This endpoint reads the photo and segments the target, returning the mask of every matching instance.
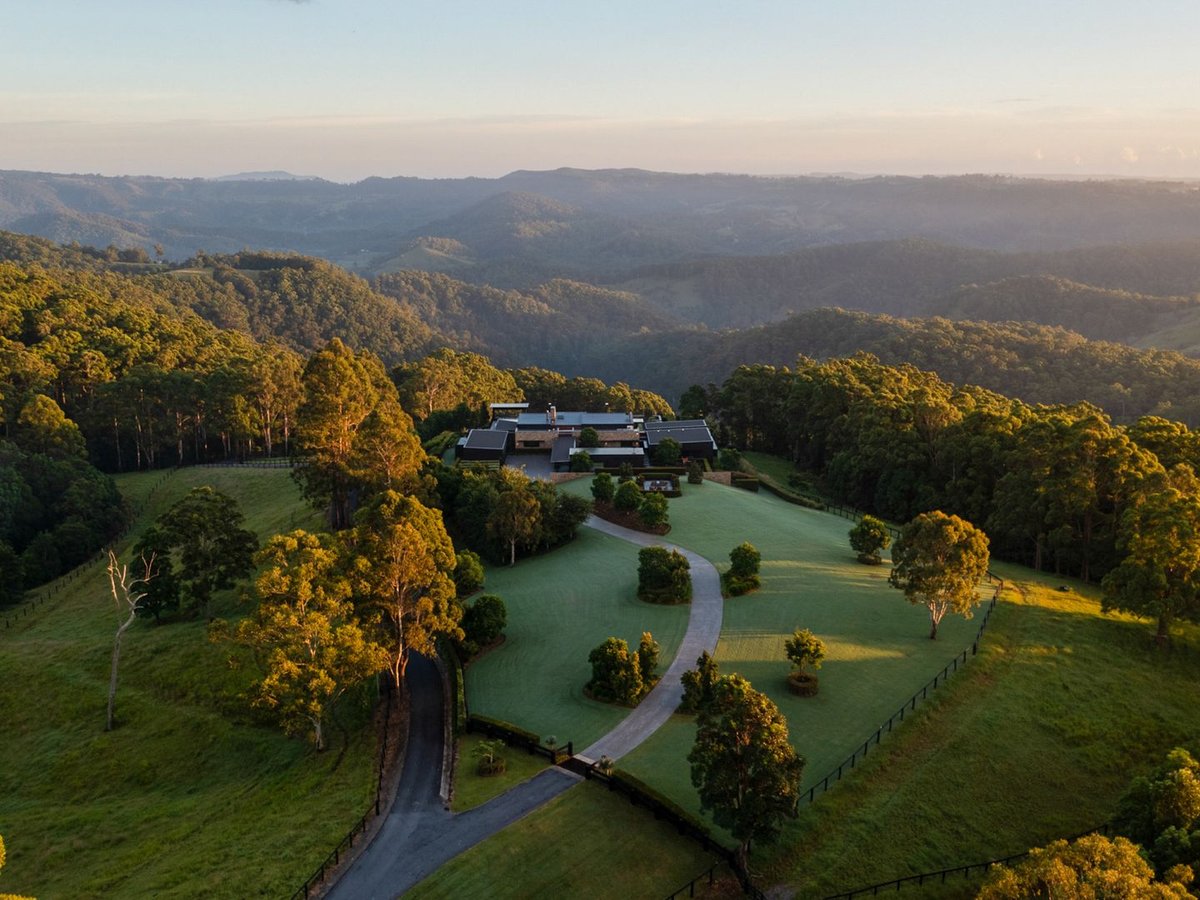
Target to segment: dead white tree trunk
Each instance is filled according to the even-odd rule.
[[[146,597],[146,592],[136,590],[134,586],[146,584],[152,576],[154,557],[141,559],[145,570],[144,578],[130,580],[128,565],[121,565],[115,553],[109,548],[108,553],[109,560],[107,568],[112,596],[118,609],[125,608],[128,612],[128,617],[117,629],[113,646],[107,709],[106,731],[110,731],[114,728],[115,699],[118,681],[118,669],[123,633],[134,623],[141,601]]]

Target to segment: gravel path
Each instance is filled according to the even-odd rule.
[[[442,680],[433,662],[416,656],[407,669],[412,707],[410,733],[396,797],[377,836],[326,895],[330,900],[390,900],[410,889],[454,857],[535,810],[580,781],[580,777],[554,766],[481,806],[457,815],[445,810],[439,795],[444,745]],[[591,516],[586,526],[641,546],[662,546],[679,551],[688,559],[694,586],[688,628],[673,661],[651,693],[616,727],[578,755],[593,761],[605,754],[615,760],[632,751],[655,732],[677,708],[682,692],[680,677],[704,650],[714,652],[722,623],[723,604],[718,573],[711,563],[694,553],[647,534],[628,529]]]

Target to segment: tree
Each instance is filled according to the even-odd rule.
[[[1177,748],[1168,753],[1164,763],[1149,774],[1135,778],[1119,802],[1112,824],[1118,833],[1145,847],[1149,858],[1161,876],[1178,864],[1200,868],[1200,763],[1185,749]]]
[[[704,468],[702,463],[698,460],[693,459],[688,465],[687,480],[688,484],[702,484]]]
[[[638,667],[644,684],[648,689],[656,679],[654,673],[657,668],[661,648],[658,642],[654,640],[650,632],[643,632],[641,638],[637,654]]]
[[[617,510],[630,511],[638,509],[641,503],[642,495],[641,489],[635,481],[630,480],[621,482],[616,489],[613,500],[613,505]]]
[[[987,536],[968,522],[956,516],[936,511],[919,515],[904,527],[892,551],[893,568],[888,581],[892,586],[901,589],[909,603],[928,607],[931,622],[930,639],[936,639],[939,625],[947,611],[954,611],[968,618],[980,601],[977,591],[978,582],[987,574],[989,559]]]
[[[261,570],[254,587],[259,606],[251,616],[238,623],[233,639],[251,649],[264,674],[249,691],[253,706],[271,711],[289,735],[310,729],[316,750],[325,750],[325,722],[341,696],[354,685],[384,670],[390,664],[387,649],[372,641],[354,614],[349,583],[342,573],[342,563],[332,538],[299,531],[273,537],[255,559]],[[214,623],[214,638],[227,633],[223,623]]]
[[[179,556],[181,592],[188,608],[194,611],[202,608],[206,618],[211,618],[211,599],[215,591],[231,587],[235,581],[249,574],[258,540],[254,533],[241,527],[244,518],[236,501],[231,497],[208,486],[194,488],[157,520],[156,525],[161,532],[165,543]]]
[[[676,550],[668,550],[662,547],[646,547],[639,551],[638,596],[643,601],[657,603],[678,603],[690,601],[692,595],[689,561]]]
[[[749,682],[737,675],[725,675],[715,683],[712,701],[699,711],[695,743],[688,757],[692,783],[697,788],[702,809],[711,813],[716,824],[728,830],[739,843],[737,858],[744,872],[752,840],[768,843],[778,837],[783,819],[796,816],[804,760],[796,754],[789,741],[786,720],[768,697],[752,688]]]
[[[598,431],[594,428],[589,426],[582,429],[579,433],[577,440],[577,446],[590,449],[600,447],[600,441]]]
[[[590,695],[601,701],[635,705],[646,692],[638,655],[630,652],[627,642],[622,639],[611,637],[590,652],[588,660],[592,667],[592,677],[585,687]]]
[[[500,597],[490,594],[485,594],[476,599],[463,613],[461,622],[464,646],[470,656],[495,643],[502,635],[507,623],[506,606]]]
[[[1102,609],[1106,612],[1117,610],[1157,621],[1156,640],[1161,647],[1169,643],[1171,627],[1177,620],[1200,620],[1200,481],[1187,464],[1178,464],[1170,472],[1151,476],[1122,517],[1118,535],[1118,548],[1126,552],[1123,561],[1102,579]]]
[[[1060,839],[1045,847],[1031,850],[1028,859],[1012,868],[1002,865],[994,866],[978,896],[979,900],[1021,900],[1032,897],[1051,897],[1057,900],[1089,900],[1102,897],[1108,900],[1188,900],[1191,896],[1185,888],[1191,880],[1191,870],[1173,872],[1167,881],[1155,882],[1153,869],[1139,854],[1137,845],[1120,836],[1111,840],[1099,834],[1090,834],[1071,843]]]
[[[485,573],[481,558],[477,553],[469,550],[464,550],[456,554],[456,563],[453,577],[458,597],[467,597],[483,587],[485,580]]]
[[[706,650],[696,660],[696,669],[686,671],[680,676],[683,689],[681,708],[687,712],[697,713],[712,701],[716,684],[720,677],[718,663]]]
[[[700,419],[707,416],[711,403],[710,394],[716,391],[713,385],[711,391],[698,384],[693,384],[686,389],[681,396],[679,406],[679,418],[684,419]]]
[[[388,649],[389,667],[395,687],[399,687],[412,652],[434,657],[438,635],[461,641],[460,608],[454,603],[455,589],[452,577],[457,562],[451,541],[445,530],[440,511],[428,509],[416,499],[386,490],[356,515],[356,525],[346,536],[346,550],[354,600],[364,624],[373,624],[375,641]]]
[[[151,525],[145,531],[133,550],[134,556],[151,562],[142,587],[144,595],[137,609],[138,615],[152,616],[157,624],[163,614],[170,614],[178,609],[180,600],[180,583],[171,558],[171,545],[169,536],[157,525]]]
[[[591,487],[591,492],[595,501],[600,502],[611,502],[614,496],[615,490],[612,477],[608,472],[602,471],[596,473],[593,479]]]
[[[732,596],[738,596],[756,589],[760,586],[759,572],[761,563],[761,554],[750,542],[744,542],[731,550],[730,555],[731,566],[729,570],[722,575],[722,580],[726,593]]]
[[[356,467],[355,439],[360,428],[375,408],[379,397],[379,384],[388,380],[378,361],[366,354],[355,355],[341,340],[335,338],[309,359],[302,376],[304,399],[297,411],[297,450],[299,461],[293,472],[307,498],[318,504],[328,504],[331,524],[335,530],[351,526],[351,506]]]
[[[669,524],[669,511],[667,498],[661,492],[654,491],[644,494],[638,509],[639,519],[646,528],[653,529],[663,528]]]
[[[145,586],[153,575],[154,558],[141,558],[142,568],[141,577],[131,577],[129,566],[120,564],[114,552],[109,549],[107,571],[112,596],[116,607],[128,613],[128,617],[118,626],[114,640],[111,661],[106,723],[106,732],[114,729],[115,704],[120,656],[123,635],[134,622],[138,614],[139,607],[145,596]]]
[[[785,649],[788,660],[792,663],[797,673],[801,675],[805,674],[805,666],[810,665],[814,668],[819,668],[826,654],[826,648],[824,642],[813,634],[809,629],[796,629],[791,637],[785,643]]]
[[[570,472],[585,473],[593,471],[594,463],[591,455],[585,451],[581,451],[571,455],[570,462]]]
[[[15,436],[18,444],[29,451],[56,458],[85,458],[86,454],[84,439],[78,426],[65,415],[57,403],[51,397],[35,393],[22,408],[16,422]]]
[[[679,466],[682,458],[682,448],[679,442],[672,438],[668,437],[662,439],[655,448],[653,460],[655,465],[664,466]]]
[[[857,552],[859,561],[868,564],[878,565],[881,561],[880,551],[890,546],[891,542],[891,532],[883,521],[871,515],[865,515],[849,532],[851,548]]]
[[[515,565],[516,557],[516,549],[518,542],[527,543],[534,541],[539,533],[541,522],[541,507],[537,499],[527,486],[514,486],[500,493],[493,509],[487,519],[487,531],[495,539],[507,544],[510,552],[510,565]]]

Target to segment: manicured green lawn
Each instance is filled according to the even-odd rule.
[[[548,759],[511,747],[507,747],[501,752],[506,761],[506,770],[503,774],[486,776],[480,775],[477,770],[478,760],[474,753],[475,748],[486,738],[478,735],[466,735],[458,739],[454,778],[454,792],[452,800],[452,810],[459,813],[482,804],[535,775],[548,766]]]
[[[252,722],[231,692],[245,686],[249,673],[229,669],[226,650],[208,641],[204,623],[136,624],[126,633],[117,703],[118,729],[103,732],[112,636],[119,621],[102,568],[96,565],[14,628],[0,635],[0,794],[0,824],[9,854],[0,889],[44,897],[84,898],[105,896],[204,897],[286,896],[295,889],[364,811],[373,793],[375,738],[366,721],[369,696],[359,695],[342,714],[350,730],[344,756],[340,732],[333,732],[330,752],[318,756],[301,740],[288,739],[272,727]],[[284,470],[190,469],[175,474],[154,493],[146,512],[155,516],[192,486],[210,483],[237,496],[258,534],[317,522]],[[142,499],[160,473],[119,478],[121,488]],[[217,603],[221,615],[234,615],[240,608],[231,591]]]
[[[721,568],[727,567],[729,549],[747,539],[762,552],[762,588],[754,594],[726,600],[722,633],[716,656],[723,672],[738,672],[773,699],[787,718],[793,744],[807,760],[804,788],[827,775],[973,639],[979,623],[952,616],[944,621],[937,641],[929,641],[927,611],[907,604],[900,593],[886,584],[888,565],[873,567],[858,563],[848,544],[846,519],[788,504],[765,492],[753,493],[708,482],[702,485],[685,485],[683,497],[670,501],[672,529],[667,539],[704,555]],[[679,715],[619,765],[691,808],[699,810],[685,758],[695,737],[693,719]],[[821,689],[816,698],[798,698],[787,691],[784,641],[797,628],[811,628],[827,644],[827,657],[820,671]],[[568,490],[587,490],[588,481],[569,483]]]
[[[590,782],[578,785],[535,812],[451,861],[405,896],[409,898],[467,898],[582,897],[619,900],[664,897],[706,870],[713,862],[701,848],[643,810],[632,808],[626,800]]]
[[[661,646],[660,671],[668,665],[686,629],[689,607],[646,604],[636,598],[637,547],[588,528],[581,528],[575,542],[543,556],[520,560],[515,567],[487,568],[485,591],[502,597],[507,607],[508,621],[505,643],[468,666],[465,678],[469,711],[507,721],[543,736],[554,735],[561,745],[573,740],[577,751],[615,726],[630,710],[587,699],[582,690],[592,674],[587,654],[611,635],[624,639],[635,649],[643,631],[650,631]]]

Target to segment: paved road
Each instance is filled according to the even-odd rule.
[[[693,596],[687,630],[673,661],[656,686],[620,724],[579,754],[594,761],[604,754],[615,760],[629,753],[649,737],[668,720],[678,706],[682,696],[681,674],[693,667],[703,651],[714,653],[722,626],[723,603],[718,572],[710,562],[699,555],[650,535],[624,528],[591,515],[586,523],[589,527],[642,546],[661,546],[678,551],[688,559],[693,585]]]
[[[445,811],[439,794],[444,744],[442,681],[433,661],[415,656],[407,670],[412,709],[409,739],[396,798],[375,838],[326,896],[332,900],[390,900],[410,889],[454,857],[548,802],[578,782],[580,777],[554,766],[481,806],[458,815]],[[714,652],[721,627],[723,606],[717,570],[704,558],[654,537],[589,516],[587,526],[642,546],[662,546],[682,552],[689,560],[693,582],[693,596],[687,630],[675,658],[652,692],[616,727],[578,755],[594,760],[605,754],[615,760],[632,751],[658,729],[677,707],[682,693],[680,677],[704,650]]]

